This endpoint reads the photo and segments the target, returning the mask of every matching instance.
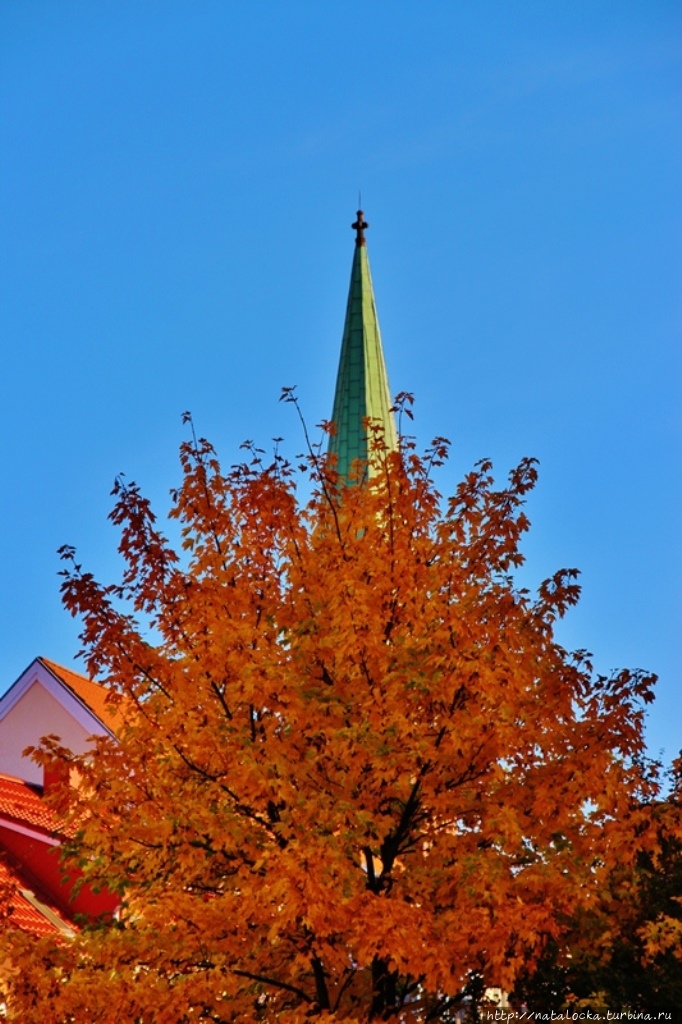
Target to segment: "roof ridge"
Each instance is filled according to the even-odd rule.
[[[76,676],[85,681],[104,689],[103,685],[84,673],[76,671],[76,670],[60,664],[53,660],[41,655],[37,659],[52,670],[52,671],[63,672]]]
[[[4,772],[0,771],[0,780],[6,780],[12,782],[16,782],[29,788],[36,792],[36,795],[40,796],[40,791],[42,791],[42,787],[36,783],[32,783],[20,777]]]

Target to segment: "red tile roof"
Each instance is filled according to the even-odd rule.
[[[41,656],[38,660],[85,704],[108,729],[115,733],[121,724],[121,717],[117,709],[107,701],[108,690],[103,686],[91,680],[84,676],[63,667]]]
[[[28,887],[17,866],[9,856],[0,850],[0,916],[5,917],[12,926],[38,936],[63,933],[69,929],[73,931],[74,927],[54,906],[44,901],[44,894],[35,894]]]
[[[0,817],[37,829],[49,835],[56,833],[59,829],[57,818],[53,812],[45,803],[33,787],[27,783],[17,778],[0,774]]]

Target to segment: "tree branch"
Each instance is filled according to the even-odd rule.
[[[239,977],[241,977],[275,987],[293,993],[310,1005],[314,1000],[308,994],[298,987],[277,979],[246,971],[237,969],[233,969],[232,973]]]

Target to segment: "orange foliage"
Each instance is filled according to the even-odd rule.
[[[182,552],[172,551],[137,487],[118,482],[112,520],[120,527],[125,569],[120,585],[101,586],[65,552],[65,606],[82,620],[87,669],[105,680],[113,706],[126,709],[118,741],[100,739],[95,757],[71,758],[84,782],[66,810],[80,830],[72,849],[89,882],[122,893],[119,918],[88,929],[58,948],[47,939],[18,950],[9,1013],[24,1022],[167,1022],[449,1020],[471,978],[511,989],[516,974],[579,907],[594,903],[602,874],[635,858],[634,832],[647,834],[641,800],[655,791],[641,770],[643,701],[649,700],[652,678],[633,671],[595,679],[585,653],[569,654],[553,639],[553,623],[579,597],[574,571],[559,572],[532,596],[515,588],[511,574],[522,561],[518,543],[528,524],[522,504],[537,475],[532,459],[522,462],[502,489],[495,488],[487,461],[476,466],[448,500],[440,499],[429,472],[446,454],[443,440],[422,458],[407,444],[401,453],[386,453],[377,438],[371,483],[342,487],[331,466],[313,452],[306,461],[314,492],[308,501],[297,499],[296,476],[279,456],[269,468],[256,461],[222,474],[211,445],[201,439],[182,446],[183,480],[170,513],[182,529]]]

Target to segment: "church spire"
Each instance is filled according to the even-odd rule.
[[[356,233],[350,285],[336,386],[332,418],[337,432],[329,438],[329,453],[337,455],[337,469],[340,474],[347,477],[354,460],[368,461],[368,440],[362,421],[368,417],[383,427],[385,444],[389,450],[397,450],[397,437],[374,297],[366,246],[365,231],[369,226],[365,221],[363,211],[358,209],[357,219],[352,226]]]

